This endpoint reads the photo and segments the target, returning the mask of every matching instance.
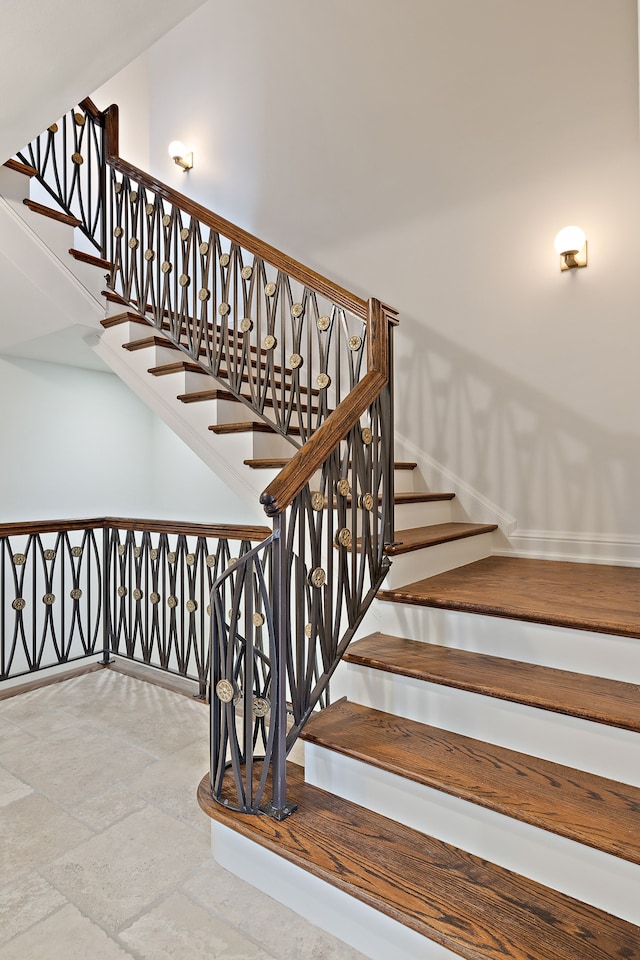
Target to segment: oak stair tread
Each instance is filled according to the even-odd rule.
[[[109,316],[100,321],[101,326],[106,329],[125,323],[129,322],[138,324],[148,328],[149,325],[146,319],[139,314],[129,311],[125,311],[125,312]]]
[[[213,819],[468,960],[623,960],[640,960],[640,927],[618,918],[329,793],[304,782],[302,768],[288,764],[288,799],[299,804],[296,814],[280,823],[266,816],[247,816],[234,812],[210,799],[208,774],[202,781],[197,794],[201,807]]]
[[[640,733],[640,685],[483,654],[393,636],[378,632],[350,644],[344,658],[346,662],[416,679],[576,717]]]
[[[446,730],[346,701],[341,701],[312,716],[301,735],[304,740],[386,771],[612,855],[640,865],[640,788],[628,785]]]
[[[619,566],[492,556],[450,571],[391,590],[379,591],[379,598],[395,602],[435,607],[629,637],[640,638],[640,568]],[[396,539],[402,539],[402,532],[396,532]]]
[[[261,459],[250,459],[244,460],[244,464],[253,469],[280,469],[290,462],[290,458],[272,458],[268,459],[265,458]],[[417,462],[394,462],[394,470],[414,470],[417,466]],[[352,467],[350,462],[349,467]]]
[[[23,162],[14,158],[12,158],[4,162],[4,166],[12,171],[20,173],[31,178],[31,177],[39,175],[37,169],[29,164]]]
[[[388,556],[395,556],[418,550],[422,548],[492,532],[497,529],[497,524],[480,524],[461,522],[447,522],[395,531],[395,542],[384,549]]]
[[[68,252],[76,260],[108,271],[112,271],[113,265],[110,261],[92,254],[71,247]]]
[[[28,199],[24,199],[22,203],[33,212],[66,224],[73,227],[81,227],[82,221],[75,217],[58,210]]]
[[[202,402],[213,400],[219,400],[231,402],[242,402],[241,399],[229,391],[222,388],[215,388],[213,389],[182,394],[177,396],[178,400],[186,404]],[[294,411],[308,412],[308,406],[305,402],[293,406]],[[265,398],[264,403],[265,407],[274,408],[274,402],[272,398]],[[318,413],[318,406],[312,406],[312,414]],[[243,394],[244,399],[251,402],[251,396]],[[278,407],[280,410],[280,403]]]
[[[170,350],[179,351],[180,349],[178,346],[161,335],[153,334],[149,336],[122,344],[122,348],[131,352],[135,352],[142,349],[146,349],[153,346],[164,347]]]
[[[147,372],[154,376],[161,376],[170,375],[174,373],[188,372],[200,374],[204,376],[209,376],[206,370],[196,363],[191,361],[183,360],[163,364],[149,368]]]
[[[217,435],[223,435],[241,433],[269,433],[271,434],[280,432],[275,427],[264,421],[250,421],[246,422],[229,423],[210,425],[207,429]],[[287,430],[288,434],[293,435],[300,435],[300,428],[296,426],[290,425]]]

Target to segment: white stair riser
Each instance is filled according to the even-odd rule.
[[[453,569],[484,558],[491,554],[492,544],[492,535],[488,533],[451,541],[402,554],[392,557],[392,564],[382,589],[394,589],[421,579],[437,575],[448,570]]]
[[[451,795],[316,745],[305,742],[305,779],[309,783],[446,842],[636,924],[640,924],[640,866]]]
[[[372,632],[381,631],[393,635],[494,656],[638,684],[640,680],[640,640],[564,627],[422,606],[376,600],[367,614],[358,635],[362,637]]]
[[[404,504],[395,503],[395,527],[397,531],[426,525],[450,522],[452,518],[452,501],[446,500],[442,501],[427,501]]]
[[[460,960],[458,955],[435,943],[337,888],[232,830],[214,821],[212,825],[212,852],[215,859],[224,868],[293,910],[313,923],[354,947],[371,960]]]
[[[509,748],[522,753],[536,756],[640,787],[640,734],[583,719],[437,684],[430,683],[348,663],[347,670],[349,699],[360,704]]]
[[[29,177],[11,170],[5,167],[0,163],[0,195],[10,202],[14,208],[18,209],[18,204],[23,207],[23,200],[29,197]]]

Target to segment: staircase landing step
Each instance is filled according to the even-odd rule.
[[[75,217],[58,210],[28,199],[24,199],[23,202],[31,211],[74,227],[81,227],[82,221]]]
[[[640,685],[477,653],[401,638],[380,633],[375,633],[350,645],[344,658],[346,662],[424,681],[568,715],[640,733]]]
[[[139,314],[129,311],[110,316],[109,316],[100,321],[102,328],[107,329],[127,322],[135,323],[143,326],[150,330],[150,326],[144,317]]]
[[[291,763],[288,768],[288,798],[300,805],[295,815],[280,823],[264,816],[242,816],[210,800],[207,775],[200,784],[198,795],[200,806],[211,818],[468,960],[585,960],[640,959],[640,928],[454,847],[304,783],[302,769]]]
[[[311,717],[301,739],[416,782],[621,858],[640,864],[640,789],[455,733],[346,701],[341,701]]]
[[[629,637],[640,638],[640,568],[504,557],[489,557],[448,572],[394,589],[379,592],[380,599],[410,604],[435,607]],[[396,532],[396,539],[402,539],[402,532]]]
[[[395,531],[395,543],[387,547],[385,552],[390,556],[395,556],[424,548],[460,539],[492,532],[497,529],[497,524],[482,524],[449,522]]]

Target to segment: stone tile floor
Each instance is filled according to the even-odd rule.
[[[196,787],[207,768],[208,717],[206,709],[194,700],[110,670],[102,670],[0,701],[0,960],[216,960],[361,960],[363,956],[216,865],[210,854],[209,821],[196,804]]]

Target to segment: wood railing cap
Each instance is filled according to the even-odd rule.
[[[167,533],[237,540],[261,541],[267,538],[272,532],[269,527],[253,525],[208,524],[183,521],[105,517],[95,518],[13,522],[0,524],[0,537],[48,533],[54,533],[111,528],[144,532]]]

